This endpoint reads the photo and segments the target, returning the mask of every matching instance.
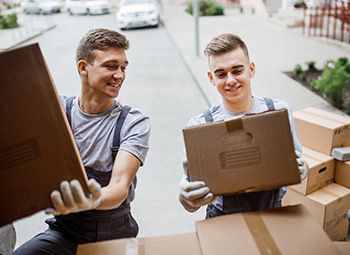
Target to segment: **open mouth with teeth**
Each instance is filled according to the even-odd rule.
[[[237,85],[233,87],[231,87],[231,86],[224,90],[227,92],[232,93],[238,93],[241,87],[241,85]]]
[[[121,84],[119,83],[112,83],[110,82],[106,84],[115,88],[120,88],[121,86]]]

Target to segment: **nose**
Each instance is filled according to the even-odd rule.
[[[113,78],[117,79],[121,79],[124,78],[124,74],[125,75],[123,71],[119,68],[113,73]]]
[[[230,86],[236,85],[235,84],[237,81],[235,77],[236,76],[230,73],[228,73],[227,76],[226,84]]]

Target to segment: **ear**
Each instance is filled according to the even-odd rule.
[[[87,70],[87,62],[84,60],[79,60],[77,63],[77,67],[80,75],[85,76],[87,76],[88,71]]]
[[[251,62],[249,68],[250,74],[250,78],[253,78],[255,73],[255,63],[253,62]]]
[[[215,86],[215,84],[213,76],[211,72],[209,71],[208,70],[207,75],[209,80],[212,85]]]

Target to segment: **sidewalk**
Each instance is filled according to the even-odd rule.
[[[55,26],[52,15],[26,15],[20,12],[17,12],[18,23],[21,25],[19,28],[12,29],[8,29],[0,30],[0,52],[4,50],[12,48],[17,46],[28,40],[41,34],[49,30],[54,28]]]

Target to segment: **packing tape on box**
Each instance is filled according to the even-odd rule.
[[[245,130],[244,129],[243,123],[241,118],[237,119],[234,119],[226,122],[226,128],[228,132],[232,132],[241,130]]]
[[[325,190],[326,189],[320,189],[322,190],[318,190],[323,193],[331,196],[332,197],[337,198],[341,197],[341,196],[333,192]]]
[[[250,231],[259,250],[261,255],[269,255],[273,254],[276,255],[280,255],[282,254],[278,248],[269,231],[259,214],[255,212],[253,212],[249,213],[243,214],[243,217]]]

